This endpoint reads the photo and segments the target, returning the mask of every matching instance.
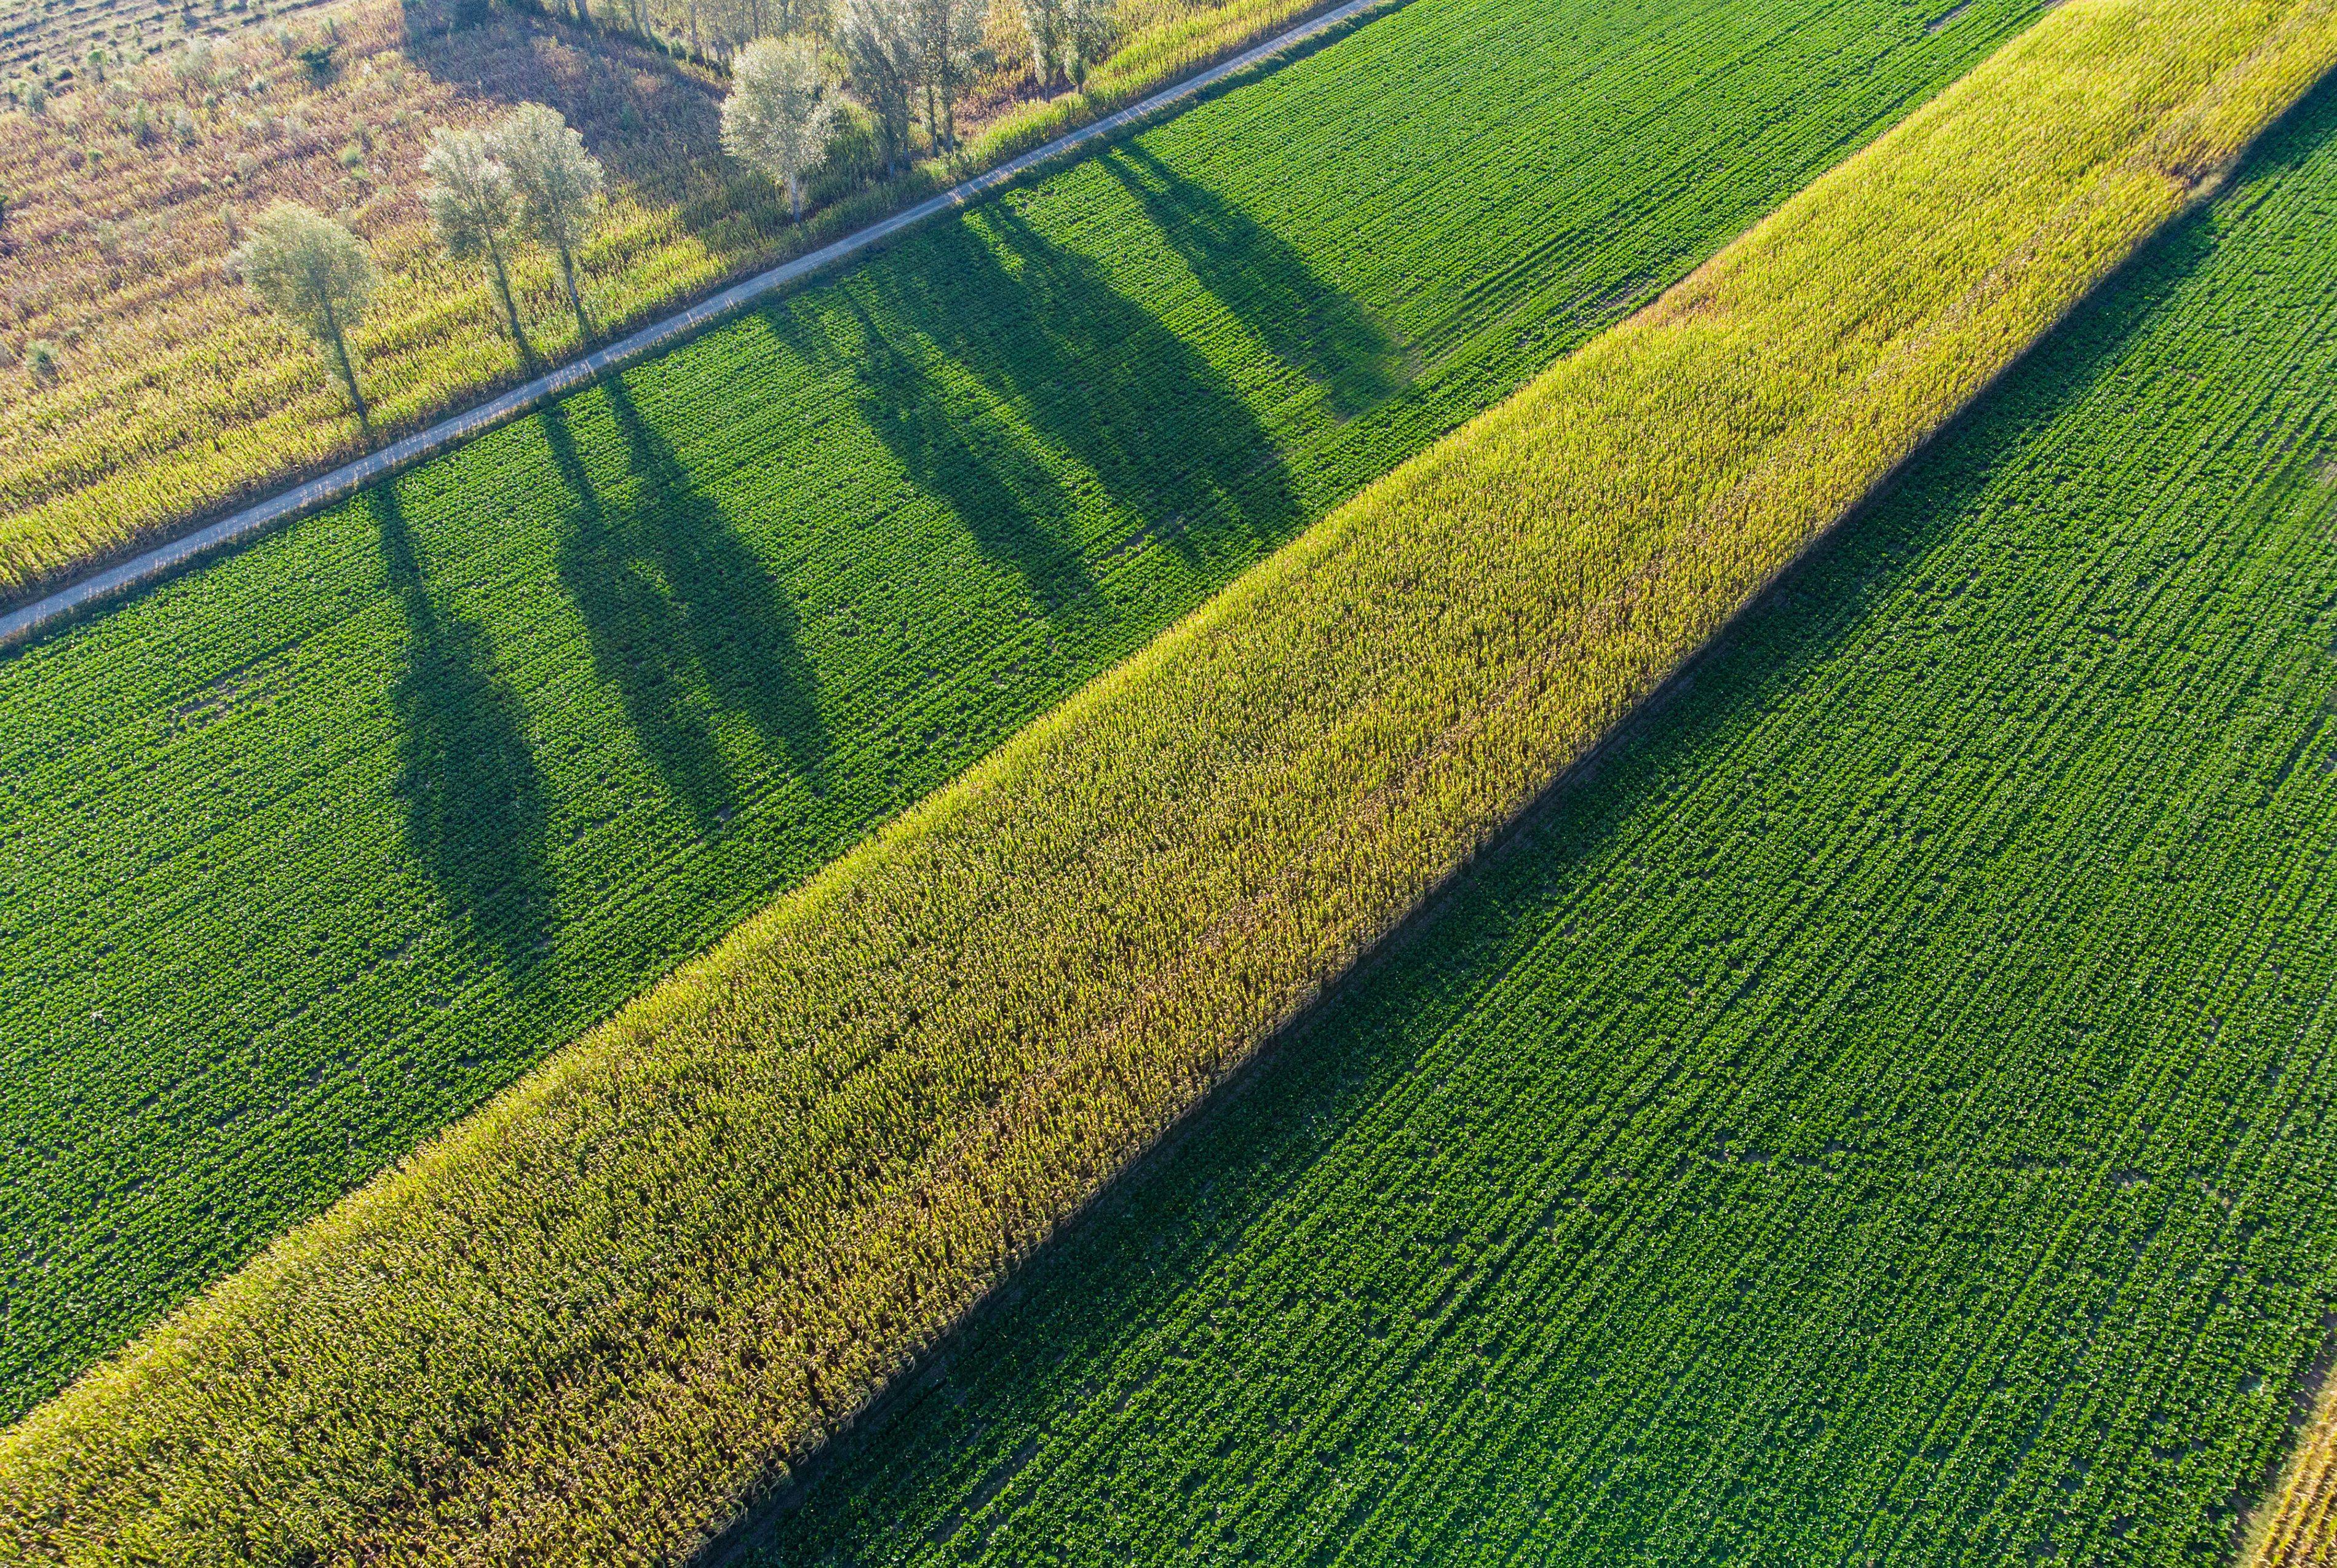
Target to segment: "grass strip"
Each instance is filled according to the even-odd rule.
[[[2221,171],[2337,54],[2332,0],[2073,0],[1634,318],[1332,517],[1149,648],[386,1178],[291,1236],[0,1439],[0,1536],[35,1559],[651,1560],[688,1550],[821,1439],[1124,1163],[1495,833],[1758,589]]]
[[[2235,1515],[2267,1483],[2337,1303],[2337,79],[2259,144],[2216,200],[2171,227],[1749,610],[1618,735],[1169,1144],[1119,1182],[792,1484],[746,1560],[768,1563],[1169,1568],[1198,1560],[1381,1565],[2044,1564],[2153,1568],[2231,1562]],[[2290,1535],[2292,1563],[2333,1544],[2324,1520]]]
[[[1169,626],[1289,539],[1677,279],[2034,19],[2036,0],[1986,0],[1940,35],[1899,0],[1418,0],[1340,42],[655,359],[0,661],[0,1425],[473,1108]]]

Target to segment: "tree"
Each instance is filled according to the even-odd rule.
[[[1083,87],[1090,65],[1102,57],[1109,48],[1114,17],[1114,0],[1063,0],[1065,41],[1064,73],[1073,86]]]
[[[954,106],[975,69],[976,54],[983,42],[985,0],[908,0],[926,101],[926,126],[937,143],[955,151]]]
[[[887,177],[897,173],[901,159],[907,151],[912,103],[921,79],[921,57],[908,0],[845,0],[835,26],[835,42],[845,59],[854,88],[874,116],[885,155]]]
[[[455,259],[484,258],[488,276],[523,361],[533,362],[534,353],[524,336],[509,280],[504,245],[518,219],[520,198],[509,170],[491,153],[484,137],[472,131],[453,131],[438,129],[421,168],[434,182],[423,191],[423,200],[442,243]]]
[[[794,219],[801,220],[801,178],[825,157],[835,129],[836,106],[824,92],[827,84],[815,44],[801,37],[787,39],[759,39],[748,44],[732,65],[732,87],[720,108],[721,141],[727,152],[785,187]]]
[[[361,424],[369,428],[369,411],[358,387],[346,334],[366,312],[380,274],[361,240],[343,226],[298,203],[278,202],[253,223],[250,237],[233,253],[232,265],[253,294],[317,343],[341,380]]]
[[[1019,0],[1019,11],[1031,45],[1032,82],[1043,92],[1053,86],[1057,73],[1070,54],[1069,36],[1068,0]]]
[[[602,198],[602,166],[584,148],[580,137],[557,111],[542,104],[525,103],[501,120],[485,139],[488,151],[509,172],[518,197],[522,226],[540,243],[559,257],[564,286],[582,336],[589,341],[592,332],[576,281],[575,253],[588,233]]]

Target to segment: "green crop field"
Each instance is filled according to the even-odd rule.
[[[2203,1563],[2228,1560],[2239,1508],[2267,1479],[2337,1295],[2337,92],[2323,89],[2215,205],[2170,230],[1899,480],[1754,609],[1683,684],[1149,1167],[1124,1180],[799,1489],[747,1555],[764,1563]]]
[[[2252,142],[2337,63],[2337,0],[2081,0],[2058,7],[1876,141],[1826,172],[1655,302],[1357,496],[1132,657],[382,1176],[305,1223],[0,1436],[0,1550],[58,1563],[240,1559],[315,1563],[679,1562],[761,1504],[1185,1113],[1473,858],[1772,581],[2143,247],[2217,187]]]
[[[1980,56],[2036,10],[2030,0],[1983,0],[1942,30],[1906,0],[1421,0],[1330,48],[1015,197],[904,242],[875,262],[54,639],[0,658],[0,1407],[19,1411],[269,1236],[333,1201],[1166,625],[1355,490],[1620,314]]]

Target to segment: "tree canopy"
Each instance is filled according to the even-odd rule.
[[[801,219],[801,178],[825,157],[836,126],[836,111],[815,44],[808,38],[760,39],[748,44],[732,64],[732,88],[721,109],[721,140],[727,152],[780,184],[787,193],[792,216]]]
[[[379,272],[362,241],[346,227],[298,203],[279,201],[252,223],[249,238],[233,253],[233,266],[253,294],[318,345],[339,376],[362,423],[369,416],[358,386],[345,334],[365,314],[379,281]]]

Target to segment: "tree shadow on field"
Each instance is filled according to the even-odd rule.
[[[847,307],[861,335],[858,412],[919,490],[944,502],[986,559],[1016,571],[1033,599],[1050,613],[1091,598],[1097,585],[1088,563],[1062,534],[1077,502],[1056,475],[972,398],[949,387],[882,332],[856,300]]]
[[[1017,573],[1050,611],[1094,593],[1095,560],[1154,541],[1198,566],[1206,555],[1273,548],[1297,527],[1301,511],[1275,441],[1229,380],[1144,308],[1120,292],[1095,261],[1057,247],[1002,202],[931,232],[895,265],[865,270],[843,291],[860,341],[844,347],[816,342],[781,309],[766,317],[785,342],[858,378],[860,413],[916,486],[949,507],[986,558]],[[1080,538],[1076,531],[1099,501],[1126,519],[1125,537]],[[1004,405],[1028,433],[1004,429],[984,402]]]
[[[494,650],[485,631],[467,619],[443,612],[432,599],[395,484],[384,484],[366,492],[379,534],[385,576],[406,623],[406,657],[391,692],[399,768],[392,789],[403,806],[406,841],[464,927],[515,972],[532,965],[549,926],[552,891],[543,851],[547,806],[517,697],[496,670]]]
[[[697,488],[662,435],[645,422],[619,377],[600,382],[626,466],[621,485],[596,486],[571,424],[572,404],[555,404],[541,417],[547,445],[571,498],[555,570],[584,621],[595,671],[617,690],[630,726],[663,783],[704,831],[723,822],[739,794],[716,730],[724,714],[743,716],[771,759],[816,782],[828,745],[813,672],[798,649],[793,605],[714,502]]]
[[[1403,1389],[1404,1335],[1324,1333],[1285,1340],[1272,1386],[1222,1413],[1252,1447],[1156,1453],[1151,1401],[1172,1394],[1199,1406],[1245,1390],[1182,1335],[1241,1345],[1276,1334],[1278,1315],[1317,1308],[1286,1278],[1208,1282],[1228,1254],[1290,1222],[1276,1205],[1364,1125],[1405,1126],[1391,1100],[1422,1077],[1423,1054],[1562,918],[1580,918],[1618,854],[1639,852],[1649,799],[1667,780],[1704,776],[1856,638],[1895,589],[1922,577],[1936,546],[2019,522],[2019,508],[1990,503],[1990,487],[2037,439],[2087,400],[2215,251],[2213,208],[2181,221],[2143,250],[1912,463],[1899,480],[1792,566],[1677,684],[1627,720],[1598,765],[1559,781],[1429,909],[1407,922],[1198,1107],[1177,1133],[1120,1174],[755,1512],[698,1559],[699,1568],[978,1560],[1149,1562],[1130,1540],[1240,1555],[1223,1513],[1264,1484],[1247,1467],[1282,1434],[1312,1431],[1316,1400],[1353,1388]],[[1567,1464],[1630,1477],[1630,1489],[1581,1500],[1615,1521],[1603,1561],[1654,1551],[1683,1563],[1727,1560],[1725,1528],[1698,1542],[1656,1535],[1705,1458],[1690,1433],[1675,1450],[1628,1429],[1585,1430]],[[1354,1280],[1390,1258],[1433,1258],[1447,1250],[1453,1214],[1433,1204],[1437,1166],[1405,1167],[1397,1133],[1348,1232],[1324,1227],[1308,1244],[1354,1251]],[[1327,1460],[1279,1509],[1344,1521],[1305,1557],[1436,1561],[1438,1542],[1361,1536],[1407,1523],[1348,1510],[1337,1467]],[[1593,1385],[1671,1289],[1659,1270],[1646,1278],[1651,1301],[1625,1293],[1563,1329]],[[1852,1009],[1807,1013],[1806,1061],[1861,1059],[1872,1022]],[[1539,1108],[1521,1123],[1468,1117],[1465,1139],[1494,1159],[1566,1123],[1567,1110]],[[2298,159],[2337,124],[2335,87],[2318,93],[2309,134],[2276,134],[2251,163],[2258,173]],[[1109,1491],[1039,1494],[1051,1466],[1108,1453]],[[1864,1268],[1878,1294],[1858,1309],[1883,1312],[1898,1288],[1887,1257]],[[1794,1350],[1791,1316],[1730,1325]],[[1404,1403],[1410,1431],[1438,1431],[1451,1410]],[[1491,1482],[1502,1452],[1441,1456]],[[1559,1378],[1520,1394],[1560,1409],[1575,1390]],[[1432,1523],[1456,1544],[1482,1524],[1465,1510]],[[1489,1030],[1468,1047],[1501,1073],[1506,1038]],[[2039,1473],[2037,1498],[2058,1505],[2062,1476]],[[1613,1092],[1604,1078],[1579,1087],[1589,1110]],[[1902,1241],[1911,1260],[1934,1244],[1918,1225]],[[1702,1079],[1678,1080],[1685,1115]],[[1887,1534],[1892,1520],[1866,1517],[1861,1533]],[[1183,1324],[1164,1351],[1149,1336]]]
[[[449,87],[468,102],[495,111],[539,102],[558,110],[602,161],[613,184],[656,200],[684,201],[705,181],[694,173],[719,156],[719,87],[616,29],[583,27],[538,8],[488,4],[488,0],[402,0],[403,54],[420,73]],[[712,215],[689,201],[684,219],[700,229]]]
[[[1407,357],[1396,341],[1359,306],[1319,277],[1296,249],[1223,197],[1176,173],[1139,141],[1116,147],[1097,161],[1139,203],[1169,246],[1225,308],[1253,331],[1282,363],[1323,389],[1335,416],[1343,421],[1370,411],[1407,389],[1413,376]]]

